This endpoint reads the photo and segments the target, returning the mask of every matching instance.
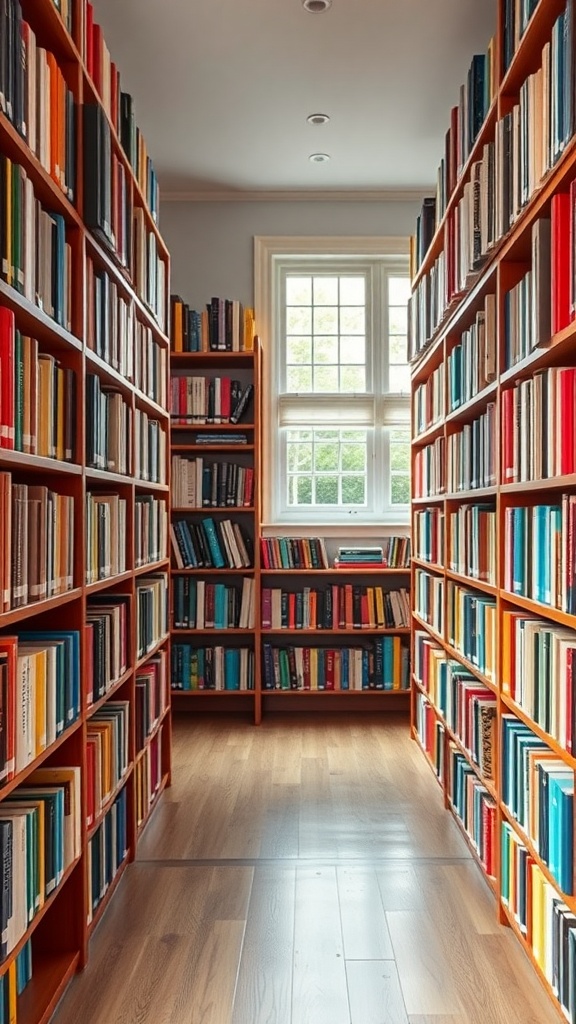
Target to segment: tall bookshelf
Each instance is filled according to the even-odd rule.
[[[571,43],[575,26],[573,4],[546,0],[531,4],[499,0],[496,30],[485,63],[476,57],[461,98],[461,112],[453,111],[435,202],[426,202],[418,222],[414,253],[411,323],[413,406],[412,731],[441,785],[446,807],[453,813],[497,901],[499,919],[513,929],[558,1010],[570,1021],[576,1020],[572,977],[576,959],[573,841],[574,829],[573,653],[576,649],[576,608],[573,597],[575,471],[574,380],[575,292],[574,277],[576,170],[574,90],[576,70]]]
[[[259,725],[263,715],[272,710],[405,709],[409,698],[407,585],[409,581],[409,542],[390,543],[385,566],[332,566],[322,539],[264,536],[261,520],[261,355],[259,338],[233,341],[232,320],[225,311],[231,300],[212,299],[203,312],[192,311],[178,295],[171,298],[171,570],[172,704],[180,709],[241,713]],[[250,566],[234,564],[220,526],[223,519],[237,525],[249,541]],[[234,402],[227,394],[240,396],[252,384],[253,394],[237,423],[229,422]],[[241,664],[232,662],[227,676],[227,650],[243,646],[248,652]],[[208,534],[214,531],[224,565],[215,565]],[[238,495],[245,490],[245,469],[251,472],[251,485],[242,505]],[[252,587],[250,610],[244,608],[244,588]],[[218,619],[214,604],[225,602]],[[394,591],[395,607],[390,604],[390,591]],[[246,660],[251,670],[246,678]]]
[[[0,15],[0,485],[0,689],[3,712],[0,727],[0,831],[4,877],[0,986],[10,1019],[25,1024],[47,1022],[74,972],[86,965],[90,938],[137,847],[138,839],[170,778],[168,591],[169,448],[167,311],[170,259],[157,225],[157,185],[144,143],[89,3],[84,0],[8,0]],[[44,827],[45,852],[32,853]],[[19,872],[34,861],[34,882]],[[12,892],[11,917],[5,898]]]

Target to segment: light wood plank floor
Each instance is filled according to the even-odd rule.
[[[182,716],[174,724],[174,780],[144,835],[137,862],[130,867],[92,941],[89,967],[74,981],[54,1017],[54,1024],[557,1024],[558,1020],[511,931],[497,925],[495,903],[455,824],[442,807],[440,790],[401,717],[333,717],[328,719],[277,717],[257,728],[238,722],[198,722]]]

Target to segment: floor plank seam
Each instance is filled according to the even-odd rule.
[[[193,858],[171,859],[137,858],[133,863],[140,866],[173,868],[186,867],[210,868],[217,867],[259,867],[274,866],[297,867],[301,866],[312,867],[351,867],[364,868],[374,866],[410,867],[415,866],[453,866],[472,863],[472,859],[468,856],[456,857],[414,857],[404,858],[383,856],[379,858],[356,858],[352,859],[334,858],[308,858],[304,857],[282,858]]]

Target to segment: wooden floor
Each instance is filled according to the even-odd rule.
[[[323,725],[316,718],[277,717],[258,728],[238,722],[195,722],[190,718],[176,719],[174,734],[174,779],[145,834],[136,863],[130,867],[92,941],[89,967],[74,981],[55,1015],[54,1024],[558,1024],[556,1016],[512,933],[497,924],[495,904],[454,823],[442,807],[440,790],[416,745],[409,740],[406,719],[335,717]]]

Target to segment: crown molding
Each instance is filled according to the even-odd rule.
[[[420,201],[435,191],[435,185],[428,188],[407,188],[403,189],[361,190],[261,190],[179,191],[161,190],[160,197],[162,202],[409,202]]]

